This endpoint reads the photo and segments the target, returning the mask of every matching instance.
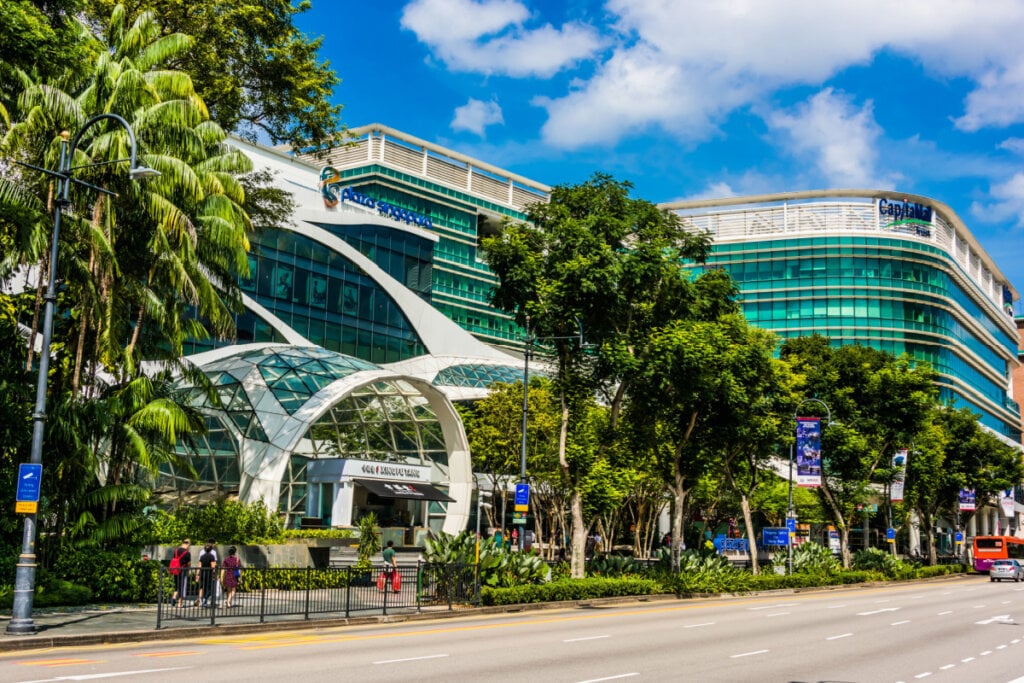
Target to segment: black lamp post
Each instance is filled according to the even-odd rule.
[[[796,516],[793,501],[793,473],[794,459],[795,439],[790,448],[789,455],[789,474],[787,520],[787,527],[790,523],[789,520],[795,520]],[[832,422],[831,415],[829,406],[822,400],[815,398],[809,398],[800,402],[795,409],[793,418],[795,423],[798,418],[801,407],[808,403],[816,403],[821,405],[826,410],[827,416],[827,424],[831,426]],[[788,542],[787,546],[788,552],[787,562],[788,574],[793,574],[793,533],[788,531]]]
[[[107,119],[117,122],[127,130],[130,143],[129,175],[133,180],[160,175],[157,171],[137,163],[137,146],[133,129],[125,119],[115,114],[105,113],[93,117],[86,121],[69,144],[69,132],[63,131],[58,171],[18,162],[22,165],[58,178],[58,197],[55,209],[47,289],[44,298],[43,338],[39,361],[30,458],[32,464],[41,464],[46,409],[48,370],[56,295],[55,289],[59,234],[63,209],[70,205],[69,194],[70,184],[75,183],[106,194],[116,194],[105,189],[73,178],[74,171],[117,162],[98,162],[77,167],[71,166],[74,153],[85,131],[98,122]],[[7,633],[13,635],[33,634],[36,630],[32,617],[32,610],[35,588],[37,516],[34,512],[25,515],[22,549],[16,568],[12,617],[6,629]]]

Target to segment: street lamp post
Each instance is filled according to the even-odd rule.
[[[793,500],[793,474],[795,443],[795,438],[791,445],[789,453],[788,501],[787,514],[787,534],[788,538],[787,549],[787,567],[789,576],[793,573],[793,537],[795,529],[790,530],[789,526],[795,523],[796,518]],[[802,406],[809,403],[816,403],[825,408],[827,415],[827,424],[832,425],[830,407],[823,401],[816,398],[808,398],[800,402],[795,409],[793,418],[795,424]]]
[[[581,349],[587,346],[583,340],[583,329],[581,321],[577,318],[575,319],[578,330],[577,335],[561,336],[531,337],[529,333],[529,318],[526,318],[526,336],[524,340],[523,400],[522,405],[520,464],[520,484],[524,485],[528,484],[527,471],[527,432],[528,410],[529,362],[533,346],[540,340],[577,339]],[[518,536],[518,551],[525,551],[525,527]]]
[[[117,162],[102,162],[75,167],[71,165],[74,153],[85,131],[100,121],[109,119],[118,123],[126,129],[130,142],[129,175],[133,180],[159,175],[156,170],[137,164],[137,147],[134,131],[125,119],[115,114],[105,113],[93,117],[86,121],[70,143],[68,131],[62,132],[59,169],[55,171],[20,162],[24,166],[58,178],[58,198],[55,208],[47,287],[45,295],[42,348],[39,356],[35,408],[32,415],[33,429],[29,463],[41,464],[46,409],[48,370],[56,295],[55,287],[59,237],[63,210],[70,205],[69,192],[72,182],[102,193],[115,195],[110,191],[74,178],[73,173],[81,169]],[[5,632],[12,635],[32,634],[37,630],[31,616],[35,589],[37,514],[33,512],[25,515],[22,546],[16,568],[12,616]]]

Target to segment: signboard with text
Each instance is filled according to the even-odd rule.
[[[41,489],[41,483],[42,465],[37,463],[21,463],[19,467],[17,487],[15,513],[33,514],[37,512]]]

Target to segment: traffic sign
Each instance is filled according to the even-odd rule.
[[[513,525],[525,525],[527,521],[527,514],[524,512],[513,512],[513,517],[512,521]]]
[[[886,536],[887,542],[891,543],[895,543],[895,528],[888,528],[886,532]]]
[[[789,530],[785,527],[766,527],[762,529],[763,545],[768,546],[786,546],[789,542]]]
[[[962,544],[964,540],[963,536],[963,532],[958,531],[956,532],[955,533],[955,542],[958,544]]]
[[[795,533],[796,529],[797,519],[794,517],[790,517],[786,519],[787,528],[790,533]]]
[[[37,463],[21,463],[19,466],[15,512],[33,514],[37,512],[41,488],[42,465]]]

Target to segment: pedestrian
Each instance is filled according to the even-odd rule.
[[[212,544],[208,543],[204,546],[204,552],[199,556],[200,572],[200,581],[199,598],[196,602],[196,607],[201,603],[203,607],[215,605],[216,596],[215,592],[216,576],[215,570],[217,566],[216,555],[212,552],[213,548]]]
[[[384,565],[382,576],[378,583],[379,592],[385,592],[390,584],[395,592],[399,592],[399,582],[396,582],[396,575],[397,569],[396,554],[393,541],[389,540],[382,554]]]
[[[519,533],[518,528],[514,528],[511,533],[511,541],[512,549],[514,550],[518,548]]]
[[[230,608],[234,606],[232,602],[241,577],[241,564],[240,560],[237,556],[237,550],[235,546],[229,546],[227,552],[227,556],[221,565],[222,569],[221,574],[221,581],[226,592],[225,604],[225,608]]]
[[[192,558],[190,550],[190,539],[184,539],[181,545],[176,549],[172,558],[171,567],[171,572],[174,577],[175,583],[175,589],[172,598],[172,602],[176,603],[178,607],[182,607],[187,596],[190,576],[190,567]],[[173,566],[177,563],[177,567]]]

